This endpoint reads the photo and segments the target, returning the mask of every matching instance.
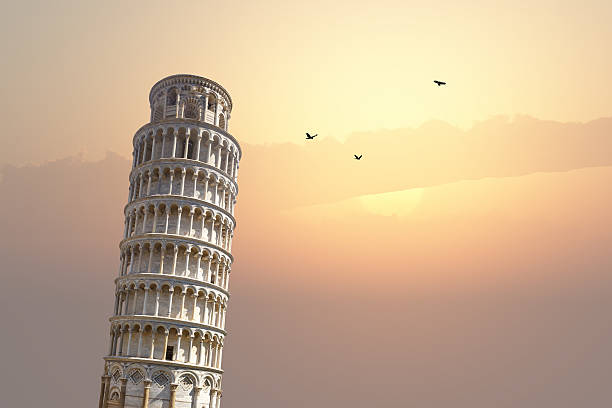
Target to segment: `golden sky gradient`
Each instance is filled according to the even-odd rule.
[[[605,79],[611,70],[612,4],[601,1],[406,2],[384,1],[144,2],[14,2],[5,4],[0,27],[3,147],[0,151],[0,253],[5,291],[1,299],[3,327],[10,328],[0,344],[7,351],[0,386],[7,406],[77,407],[95,405],[108,330],[128,186],[132,135],[149,119],[148,92],[155,81],[175,73],[201,74],[224,85],[235,102],[228,130],[242,143],[236,229],[222,407],[267,407],[339,407],[402,406],[476,408],[569,408],[609,406],[609,382],[612,292],[611,266],[612,92]],[[304,142],[305,131],[320,134],[315,141]],[[447,87],[434,86],[433,79],[447,80]]]
[[[164,76],[185,72],[211,77],[226,87],[236,102],[230,129],[243,143],[300,142],[305,129],[342,140],[352,132],[415,127],[431,119],[441,119],[464,129],[494,114],[524,114],[560,122],[587,121],[610,114],[611,90],[605,84],[612,58],[607,50],[612,33],[612,7],[608,1],[549,1],[527,2],[505,1],[381,1],[291,2],[185,1],[171,6],[159,1],[102,2],[36,1],[11,2],[6,6],[1,29],[3,92],[2,105],[4,132],[13,135],[14,149],[3,149],[0,162],[43,161],[82,151],[98,159],[108,150],[130,155],[128,137],[150,116],[146,100],[151,85]],[[447,88],[432,86],[434,78],[448,81]],[[48,134],[62,135],[62,144]]]

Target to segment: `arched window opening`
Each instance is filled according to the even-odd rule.
[[[216,98],[214,95],[210,95],[208,99],[208,104],[207,109],[213,111],[215,110],[216,102],[217,104]]]
[[[168,91],[167,100],[166,104],[169,106],[176,105],[177,101],[177,90],[174,88],[173,88]]]
[[[194,143],[193,141],[189,141],[188,146],[188,158],[194,160],[195,158],[195,154]]]
[[[165,360],[169,360],[171,361],[173,360],[174,350],[174,346],[167,346],[166,352],[165,355]]]
[[[177,143],[175,155],[175,157],[184,157],[185,149],[186,145],[185,140],[178,140]]]
[[[197,105],[193,103],[190,103],[185,106],[184,114],[184,118],[191,119],[198,119],[198,109]]]

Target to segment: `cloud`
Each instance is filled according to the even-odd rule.
[[[388,192],[482,178],[516,176],[539,172],[565,171],[578,168],[611,165],[612,159],[608,152],[612,150],[612,118],[604,118],[585,123],[563,123],[540,120],[525,116],[507,117],[499,116],[475,124],[470,130],[464,131],[440,121],[430,121],[418,128],[356,133],[342,143],[330,138],[310,141],[304,144],[243,145],[244,155],[240,170],[241,192],[249,195],[258,194],[258,202],[263,206],[274,208],[290,208],[311,204],[329,203],[361,195]],[[364,154],[362,161],[353,160],[353,154]]]

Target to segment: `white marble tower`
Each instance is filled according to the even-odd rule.
[[[230,271],[232,262],[231,247],[235,225],[234,210],[237,192],[237,174],[241,151],[237,141],[227,130],[233,102],[226,90],[214,81],[194,75],[174,75],[158,81],[150,91],[151,121],[137,131],[133,139],[133,159],[128,200],[125,210],[125,233],[120,245],[120,269],[116,282],[114,314],[111,318],[110,343],[104,366],[98,407],[161,408],[219,408],[222,391],[222,362]]]

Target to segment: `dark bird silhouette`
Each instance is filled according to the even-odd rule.
[[[360,160],[361,159],[363,155],[358,155],[360,156],[354,155],[354,157],[356,160]]]
[[[438,86],[445,85],[446,85],[446,82],[436,80],[432,81],[438,85]]]
[[[319,134],[317,134],[311,136],[307,131],[306,135],[306,139],[308,139],[306,140],[313,139]]]

